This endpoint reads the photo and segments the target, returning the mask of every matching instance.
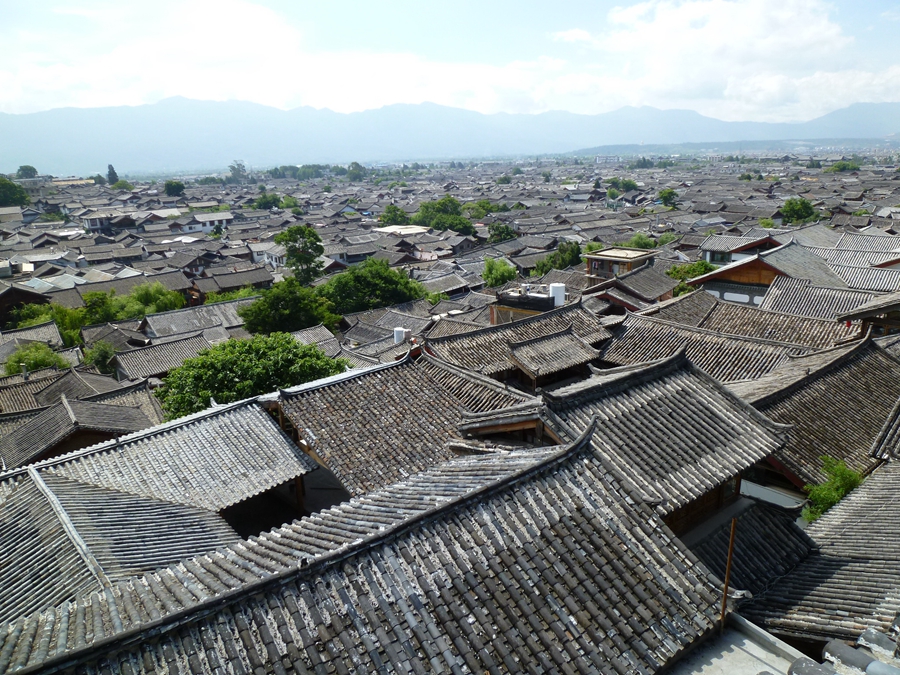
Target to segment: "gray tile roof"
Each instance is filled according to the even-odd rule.
[[[512,369],[508,357],[508,344],[552,334],[571,326],[575,334],[589,344],[596,345],[609,337],[609,333],[593,315],[582,308],[578,302],[520,321],[483,328],[465,333],[427,339],[426,348],[443,360],[489,375],[501,373]]]
[[[776,459],[805,483],[820,483],[826,478],[821,470],[823,454],[843,460],[853,469],[865,472],[874,468],[878,460],[872,457],[873,447],[885,427],[893,428],[898,422],[897,404],[900,399],[900,362],[868,339],[845,346],[792,358],[758,380],[732,384],[729,388],[774,421],[793,425],[788,444],[776,454]]]
[[[23,620],[7,641],[0,673],[13,663],[47,667],[60,657],[79,669],[102,661],[113,672],[147,673],[177,662],[192,670],[274,668],[289,654],[291,668],[311,672],[374,672],[383,667],[405,672],[654,672],[667,666],[714,629],[718,598],[716,582],[648,508],[635,502],[582,440],[568,447],[460,458],[381,493],[372,494],[228,550],[203,556],[115,587],[106,593]],[[59,635],[50,649],[27,636]]]
[[[41,406],[46,406],[54,404],[64,395],[71,400],[88,398],[97,394],[104,393],[120,389],[122,385],[112,377],[86,371],[81,371],[71,368],[60,377],[55,379],[42,389],[34,394],[35,401]]]
[[[604,346],[602,359],[613,365],[630,365],[672,356],[682,349],[686,350],[688,358],[700,368],[722,382],[757,378],[772,370],[790,356],[808,353],[811,349],[804,346],[746,337],[726,335],[711,331],[673,323],[652,317],[628,314],[623,323],[617,328],[614,337]]]
[[[73,435],[88,432],[94,440],[97,434],[106,437],[131,433],[152,426],[152,421],[138,408],[67,399],[64,393],[57,403],[45,409],[0,440],[0,456],[5,470],[28,464],[50,453]]]
[[[900,488],[900,462],[889,462],[876,471],[848,496],[807,529],[807,533],[818,547],[818,552],[808,557],[790,573],[773,584],[768,590],[742,606],[740,614],[776,634],[824,640],[854,640],[869,627],[891,634],[900,608],[900,539],[896,535],[896,525],[900,520],[900,501],[896,497]]]
[[[447,368],[431,358],[420,365],[407,359],[381,367],[355,372],[286,390],[282,393],[282,409],[293,425],[327,467],[334,473],[351,495],[364,494],[450,458],[451,454],[444,442],[460,436],[456,428],[461,416],[461,410],[473,408],[478,411],[485,406],[507,407],[531,398],[455,368]]]
[[[246,499],[315,469],[317,465],[293,444],[269,415],[253,402],[241,402],[212,409],[41,463],[42,469],[84,482],[125,492],[217,511]]]
[[[201,334],[197,334],[117,354],[112,361],[118,371],[124,379],[133,380],[145,379],[149,377],[161,376],[182,365],[186,359],[196,357],[201,351],[210,347],[210,342]]]
[[[228,328],[243,325],[244,321],[236,314],[239,308],[254,302],[255,298],[244,298],[215,303],[155,314],[147,315],[141,323],[140,330],[150,338],[161,337],[192,332],[214,327]]]
[[[593,447],[663,515],[667,515],[713,489],[778,450],[786,441],[785,428],[768,420],[700,370],[681,351],[668,359],[615,371],[601,371],[595,377],[542,395],[546,402],[552,425],[564,440],[575,438],[595,419]]]
[[[553,374],[571,368],[584,365],[597,359],[600,353],[575,334],[570,326],[559,332],[519,342],[512,342],[508,344],[510,361],[530,376],[536,378]]]
[[[17,339],[29,340],[46,343],[54,348],[63,347],[63,341],[55,321],[54,320],[26,328],[22,328],[13,330],[5,330],[0,333],[0,344]]]
[[[851,289],[818,286],[805,279],[793,279],[779,275],[770,285],[759,307],[764,310],[814,318],[834,320],[837,315],[853,309],[867,302],[878,295],[878,293]]]

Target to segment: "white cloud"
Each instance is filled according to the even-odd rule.
[[[544,48],[554,48],[554,57],[542,56],[539,46],[526,59],[500,64],[430,60],[408,51],[371,52],[359,47],[323,52],[310,49],[303,23],[290,24],[281,13],[247,0],[158,0],[152,13],[124,2],[115,6],[56,9],[57,17],[76,26],[67,35],[0,25],[0,112],[26,112],[64,106],[137,105],[176,95],[209,100],[243,99],[284,109],[304,105],[350,112],[396,103],[432,102],[486,112],[537,112],[560,109],[593,114],[629,105],[652,105],[662,108],[690,108],[721,119],[805,120],[856,101],[900,100],[900,65],[887,64],[877,72],[854,63],[854,40],[833,20],[831,8],[824,0],[649,0],[611,10],[596,32],[579,26],[549,35]]]
[[[572,43],[575,42],[592,42],[593,38],[589,32],[583,29],[576,28],[570,30],[553,33],[553,39],[557,41]]]

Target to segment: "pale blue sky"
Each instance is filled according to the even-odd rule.
[[[900,101],[900,56],[892,44],[900,26],[900,0],[643,0],[639,2],[571,0],[565,3],[493,0],[444,2],[373,0],[156,0],[151,2],[68,0],[0,0],[0,112],[21,113],[66,106],[137,105],[176,95],[213,100],[241,99],[286,109],[302,105],[351,112],[397,103],[431,102],[490,113],[560,110],[594,114],[629,105],[692,109],[724,120],[806,120],[859,101]]]

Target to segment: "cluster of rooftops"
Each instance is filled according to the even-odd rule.
[[[151,390],[169,370],[215,341],[246,337],[236,310],[245,300],[205,305],[82,330],[87,345],[102,338],[116,345],[116,377],[101,376],[70,354],[71,366],[0,379],[0,672],[194,673],[492,672],[601,673],[710,672],[719,663],[736,672],[823,672],[898,666],[896,641],[900,632],[900,505],[900,355],[895,333],[900,297],[891,286],[893,234],[814,226],[727,233],[649,253],[621,247],[593,251],[581,266],[486,289],[476,259],[439,257],[409,272],[444,288],[450,297],[433,306],[424,300],[343,317],[338,334],[317,325],[293,336],[351,364],[345,373],[165,422]],[[824,482],[823,454],[842,461],[865,477],[862,485],[811,525],[799,518],[805,485]],[[676,297],[667,268],[713,254],[720,268],[691,282],[698,290]],[[0,334],[3,354],[28,340],[63,345],[53,323]],[[720,624],[731,522],[736,522],[723,634]],[[878,273],[847,273],[843,251],[851,251]]]

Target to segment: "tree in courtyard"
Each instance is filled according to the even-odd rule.
[[[101,340],[94,343],[91,348],[85,352],[85,363],[95,366],[101,373],[108,374],[113,374],[115,369],[110,362],[116,353],[114,347],[110,343]]]
[[[804,198],[798,197],[786,200],[781,210],[784,223],[801,223],[814,217],[815,211],[811,203]]]
[[[178,197],[183,195],[185,190],[185,186],[183,182],[175,180],[167,180],[164,185],[164,190],[166,195],[172,197]]]
[[[409,224],[410,220],[407,213],[397,206],[391,204],[386,206],[384,211],[379,218],[380,223],[384,226],[391,225],[404,225]]]
[[[694,288],[685,282],[713,271],[717,268],[710,263],[704,260],[699,260],[696,262],[687,264],[672,266],[666,271],[666,275],[680,282],[673,291],[675,297],[694,291]]]
[[[482,277],[488,287],[495,287],[500,286],[513,280],[517,277],[517,269],[502,259],[498,259],[486,258]]]
[[[341,359],[331,359],[314,345],[303,345],[286,333],[273,333],[269,335],[258,335],[248,340],[230,340],[201,351],[197,357],[188,359],[179,367],[170,372],[163,385],[156,392],[169,420],[206,409],[213,399],[218,403],[228,403],[337,374],[346,370],[347,362]]]
[[[424,297],[426,292],[424,287],[401,272],[390,268],[387,261],[371,258],[360,264],[352,267],[346,271],[333,277],[317,289],[318,293],[332,303],[337,313],[346,314],[393,305]]]
[[[110,185],[113,185],[119,181],[118,175],[112,164],[108,164],[107,180]]]
[[[508,225],[504,223],[497,222],[489,224],[488,229],[489,234],[488,243],[494,244],[516,238],[516,232]]]
[[[581,263],[581,246],[576,242],[564,242],[559,245],[557,250],[539,261],[532,272],[532,276],[542,276],[552,269],[565,269],[574,265]]]
[[[660,191],[658,196],[664,206],[671,207],[675,206],[678,196],[675,190],[670,188],[667,188]]]
[[[17,206],[24,206],[28,204],[30,200],[25,190],[19,185],[0,175],[0,207]]]
[[[822,472],[828,477],[826,481],[817,485],[805,485],[804,489],[809,495],[809,503],[803,510],[802,515],[809,523],[820,517],[862,482],[862,477],[860,473],[847,467],[845,462],[826,455],[821,457],[823,464]]]
[[[293,271],[295,279],[302,284],[308,284],[321,275],[324,266],[321,257],[324,252],[320,237],[313,227],[306,225],[293,225],[274,237],[276,243],[284,247],[286,252],[286,263]]]
[[[245,322],[245,328],[252,333],[267,334],[275,332],[291,332],[322,324],[331,329],[341,318],[333,312],[333,303],[307,286],[303,285],[293,278],[286,279],[261,292],[262,297],[253,303],[239,308],[238,313]]]
[[[36,168],[30,165],[23,165],[18,168],[16,174],[16,178],[21,179],[29,179],[34,178],[39,174]]]
[[[8,357],[5,367],[6,375],[14,375],[20,372],[23,364],[29,372],[49,367],[66,368],[70,365],[62,356],[55,352],[46,344],[38,342],[33,342],[20,347]]]

